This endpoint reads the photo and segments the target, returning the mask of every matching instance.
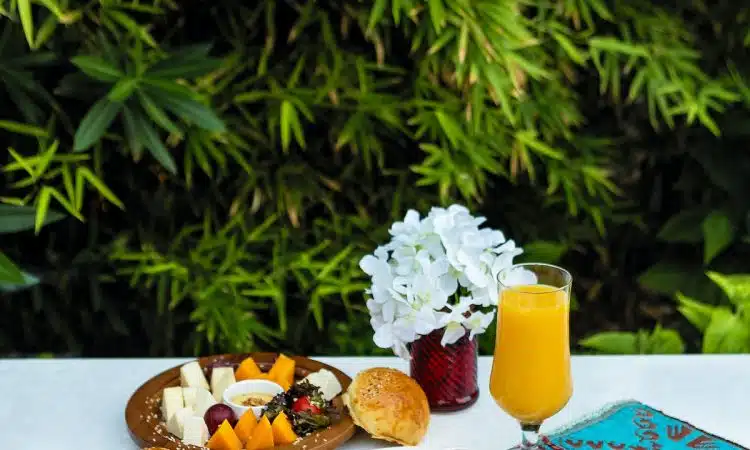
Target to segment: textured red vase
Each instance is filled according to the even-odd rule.
[[[411,377],[415,379],[425,392],[432,411],[454,411],[466,408],[476,402],[479,394],[477,379],[477,362],[478,346],[476,337],[469,339],[468,332],[456,342],[445,346],[440,345],[444,329],[440,329],[420,338],[411,344],[410,350],[411,356],[410,371]]]

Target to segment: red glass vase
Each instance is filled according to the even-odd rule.
[[[439,329],[414,341],[410,347],[411,358],[410,367],[411,377],[415,379],[425,392],[432,411],[454,411],[464,409],[475,403],[479,394],[477,379],[477,365],[478,345],[476,337],[469,339],[468,332],[456,342],[445,346],[441,345],[444,329]]]

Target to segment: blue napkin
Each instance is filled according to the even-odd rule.
[[[748,450],[742,446],[706,432],[690,424],[665,414],[638,401],[627,401],[610,406],[591,417],[543,437],[542,442],[547,449],[554,450],[678,450],[690,449],[713,450]]]

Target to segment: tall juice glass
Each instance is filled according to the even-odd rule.
[[[520,422],[522,433],[522,449],[538,448],[539,430],[542,422],[559,412],[568,402],[572,394],[572,383],[570,367],[569,320],[570,292],[572,277],[566,270],[552,265],[537,263],[513,265],[498,274],[499,296],[496,340],[490,382],[490,391],[497,404],[508,414]]]

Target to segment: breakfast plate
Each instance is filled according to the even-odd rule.
[[[200,450],[218,443],[217,448],[223,448],[223,441],[240,439],[243,448],[268,447],[269,439],[276,450],[327,450],[337,448],[352,437],[355,432],[355,425],[342,401],[341,395],[351,385],[351,378],[335,367],[308,358],[274,353],[251,353],[247,354],[226,354],[203,357],[167,370],[146,381],[131,395],[125,410],[126,421],[131,437],[141,447],[155,447],[173,450]]]

